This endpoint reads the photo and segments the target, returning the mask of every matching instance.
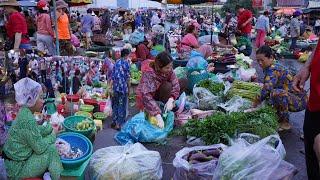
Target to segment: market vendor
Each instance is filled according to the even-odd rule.
[[[140,110],[144,110],[151,116],[156,117],[158,126],[162,127],[165,125],[161,116],[162,112],[157,102],[158,101],[166,103],[166,110],[170,111],[174,108],[174,104],[175,100],[179,97],[181,90],[183,90],[186,84],[183,80],[178,80],[177,76],[173,71],[173,60],[171,56],[165,52],[161,52],[156,58],[154,64],[152,64],[152,70],[147,72],[143,73],[140,83],[137,88],[136,92],[137,96],[137,105]]]
[[[43,100],[41,99],[42,89],[40,84],[28,78],[23,78],[14,85],[16,101],[21,108],[17,116],[15,121],[9,131],[7,140],[3,149],[4,150],[3,155],[7,172],[9,179],[20,179],[34,177],[42,177],[45,172],[48,170],[53,180],[58,180],[63,169],[60,161],[60,157],[56,149],[55,144],[56,137],[53,132],[51,125],[38,125],[34,116],[32,115],[36,112],[41,112],[43,105]]]
[[[203,54],[206,60],[213,52],[212,46],[206,44],[200,45],[200,44],[197,38],[198,38],[200,25],[196,22],[192,22],[192,24],[188,26],[186,33],[187,31],[187,33],[183,38],[181,41],[181,47],[182,51],[187,52],[191,52],[192,50],[196,50]],[[213,45],[224,48],[232,48],[232,46],[224,45],[220,44],[218,39],[219,38],[214,38]],[[205,36],[208,37],[210,36]]]
[[[293,80],[293,76],[281,65],[274,62],[274,56],[272,50],[269,46],[263,46],[257,50],[256,57],[257,61],[263,70],[265,75],[264,80],[264,84],[259,97],[255,100],[254,105],[255,107],[263,101],[265,100],[277,110],[277,114],[279,118],[280,130],[287,130],[291,129],[291,125],[289,123],[289,112],[296,112],[304,110],[306,108],[307,100],[308,96],[306,91],[297,92],[293,91],[292,84]]]
[[[159,25],[154,25],[152,28],[153,37],[152,38],[152,46],[162,46],[166,52],[171,53],[171,49],[169,39],[165,32],[165,30],[164,25],[160,23]]]

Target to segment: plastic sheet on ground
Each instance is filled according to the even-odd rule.
[[[162,163],[160,154],[156,151],[150,151],[141,144],[137,143],[135,144],[130,144],[123,146],[113,146],[97,150],[92,156],[90,162],[89,167],[90,177],[95,180],[102,180],[106,179],[119,180],[129,180],[133,179],[146,180],[158,180],[162,179]]]
[[[117,142],[122,145],[129,143],[143,142],[147,142],[164,143],[169,132],[172,131],[174,123],[174,114],[173,112],[169,112],[166,119],[164,119],[165,123],[164,129],[161,129],[155,126],[154,126],[148,121],[146,116],[144,112],[140,112],[140,113],[131,118],[114,137]]]
[[[173,179],[176,180],[195,179],[199,180],[203,180],[212,179],[215,169],[217,165],[218,161],[217,159],[214,159],[210,161],[193,164],[190,163],[186,160],[183,157],[193,151],[206,150],[211,149],[215,149],[220,148],[225,149],[227,146],[223,144],[215,144],[217,145],[205,146],[186,147],[177,152],[174,160],[173,161],[173,166],[176,168]]]
[[[272,179],[281,179],[291,177],[295,174],[296,170],[294,166],[287,163],[282,160],[282,156],[276,148],[271,144],[275,138],[278,142],[278,143],[282,144],[280,137],[275,135],[271,135],[253,144],[251,144],[246,140],[242,138],[238,138],[233,145],[225,150],[220,156],[218,164],[215,171],[213,179],[215,180],[226,179],[234,180],[249,179],[269,180]],[[273,177],[276,176],[277,178]]]

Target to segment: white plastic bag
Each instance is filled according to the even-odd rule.
[[[112,115],[112,103],[110,97],[106,100],[106,104],[103,111],[108,117]]]
[[[194,87],[193,92],[193,94],[197,101],[198,108],[201,110],[213,110],[217,109],[217,106],[221,100],[221,98],[213,94],[208,90],[204,88],[198,87]]]
[[[232,146],[228,148],[220,155],[219,162],[213,177],[214,180],[227,179],[233,180],[254,179],[265,180],[274,179],[273,175],[284,170],[280,169],[282,161],[282,156],[277,149],[269,144],[275,139],[282,144],[280,137],[276,135],[272,135],[265,138],[253,144],[251,144],[242,138],[238,138]],[[291,175],[292,171],[288,171],[287,175]]]
[[[128,144],[124,146],[113,146],[97,150],[92,156],[90,162],[89,166],[90,176],[92,179],[99,180],[111,179],[114,180],[129,180],[133,179],[146,180],[158,180],[162,179],[162,172],[163,174],[161,157],[159,152],[147,150],[143,145],[139,143],[133,144]]]
[[[63,123],[65,119],[62,115],[57,112],[55,112],[55,113],[51,115],[50,120],[50,125],[51,123],[53,130],[54,128],[55,133],[58,133],[62,128],[62,123]]]
[[[217,165],[218,159],[214,159],[206,162],[204,162],[193,164],[188,162],[184,157],[186,156],[193,151],[200,151],[205,150],[220,149],[224,150],[227,146],[223,144],[215,144],[217,145],[206,146],[202,146],[186,147],[177,152],[175,157],[173,161],[173,166],[176,168],[173,179],[175,180],[194,179],[202,180],[205,179],[211,179],[213,176],[215,169]]]
[[[247,82],[251,80],[252,77],[256,74],[256,70],[255,68],[245,69],[242,67],[238,70],[238,74],[239,74],[242,81],[247,81]]]

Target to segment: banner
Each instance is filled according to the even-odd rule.
[[[258,8],[262,8],[263,6],[263,0],[252,0],[252,7]]]

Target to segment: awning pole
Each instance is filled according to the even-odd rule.
[[[57,23],[56,7],[56,0],[52,0],[53,4],[53,11],[54,9],[53,13],[55,26],[56,42],[56,48],[57,56],[60,56],[59,40],[58,36],[59,38]]]

